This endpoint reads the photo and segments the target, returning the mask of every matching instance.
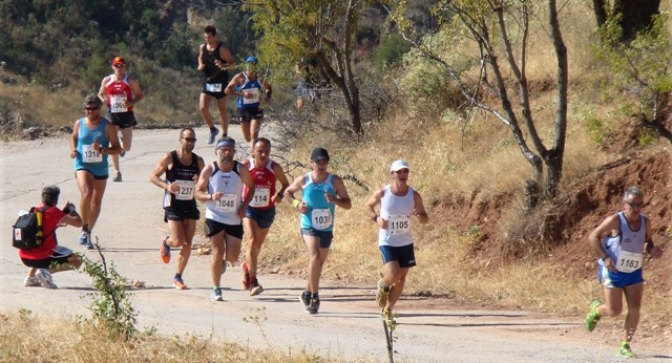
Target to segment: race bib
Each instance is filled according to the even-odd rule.
[[[258,208],[262,207],[266,207],[270,205],[271,198],[270,193],[270,189],[266,188],[256,188],[254,196],[252,200],[249,205],[252,207]]]
[[[110,112],[114,113],[118,113],[127,112],[128,110],[126,106],[125,107],[125,102],[127,98],[125,94],[121,95],[111,95],[110,98]]]
[[[394,215],[389,217],[388,222],[388,235],[393,235],[406,234],[410,232],[410,219],[408,215]]]
[[[243,104],[250,104],[259,103],[260,101],[260,89],[256,88],[251,88],[249,89],[242,90],[247,92],[252,94],[252,97],[248,98],[243,97]]]
[[[323,230],[329,228],[332,224],[332,215],[330,209],[313,209],[311,216],[311,222],[314,229],[319,230]]]
[[[82,145],[82,152],[83,150],[82,161],[85,163],[99,163],[103,161],[102,154],[97,150],[95,150],[91,144],[86,144]]]
[[[195,181],[191,180],[177,180],[172,183],[179,187],[179,191],[175,195],[175,200],[191,200],[194,198],[195,186]]]
[[[630,273],[635,271],[641,268],[642,264],[642,253],[637,253],[629,252],[621,250],[619,254],[617,265],[616,267],[619,272]]]
[[[239,196],[235,194],[224,194],[219,200],[215,201],[216,205],[216,209],[217,211],[226,213],[237,212]]]
[[[222,85],[221,83],[217,83],[215,84],[206,84],[205,87],[207,92],[211,92],[216,93],[222,92]]]

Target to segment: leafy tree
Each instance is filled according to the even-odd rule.
[[[555,0],[533,1],[457,0],[439,0],[434,12],[442,23],[442,34],[431,38],[412,39],[408,33],[404,35],[423,56],[438,64],[459,88],[472,107],[488,112],[510,130],[521,152],[531,167],[534,178],[525,182],[528,198],[527,205],[530,210],[538,204],[543,196],[554,196],[557,192],[562,175],[567,123],[568,64],[566,47],[561,33]],[[557,98],[552,146],[547,147],[539,134],[539,121],[534,114],[526,70],[530,27],[530,19],[541,12],[544,2],[546,6],[548,34],[555,52],[555,63]],[[450,51],[438,52],[443,45],[463,42],[473,43],[475,52],[459,56],[471,59],[461,63],[452,47]],[[410,28],[409,22],[405,20],[405,1],[398,2],[394,17],[404,30]],[[499,102],[494,105],[485,99],[495,99]],[[513,103],[516,98],[520,105],[514,108]],[[476,78],[470,78],[470,74],[477,74]],[[544,178],[544,165],[547,173]]]
[[[593,8],[598,27],[604,26],[610,19],[615,20],[622,29],[620,41],[629,41],[634,39],[639,32],[649,28],[653,25],[653,20],[655,15],[659,14],[660,0],[648,0],[644,1],[630,0],[614,0],[611,8],[608,0],[593,0]]]
[[[246,7],[254,13],[255,30],[263,34],[257,47],[267,56],[270,63],[290,69],[301,57],[308,56],[316,60],[321,71],[340,91],[350,116],[351,127],[355,134],[359,135],[363,134],[359,86],[354,65],[353,53],[358,22],[368,0],[321,0],[300,2],[292,0],[246,0]]]
[[[672,141],[672,132],[666,128],[660,117],[659,112],[665,105],[668,96],[672,90],[672,40],[665,26],[668,20],[667,15],[659,15],[654,17],[651,27],[638,33],[633,40],[627,44],[621,43],[623,29],[619,24],[618,18],[607,21],[600,30],[602,42],[598,44],[597,55],[609,65],[610,79],[619,89],[628,89],[627,94],[633,96],[639,109],[637,113],[645,126],[653,128],[661,135]]]

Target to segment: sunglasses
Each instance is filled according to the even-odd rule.
[[[99,107],[88,107],[88,106],[84,108],[88,111],[93,111],[98,110],[101,108]]]
[[[114,64],[113,67],[116,68],[121,68],[125,66],[122,64]]]
[[[632,202],[626,201],[627,204],[634,208],[639,208],[643,207],[644,203],[642,202]]]
[[[187,142],[194,143],[198,140],[195,138],[182,138]]]

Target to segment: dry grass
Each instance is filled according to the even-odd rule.
[[[304,351],[295,352],[269,347],[265,349],[254,349],[240,344],[215,341],[208,338],[198,337],[187,334],[162,337],[147,333],[141,335],[129,342],[105,340],[105,335],[91,325],[74,323],[68,320],[51,317],[46,321],[25,310],[0,316],[0,362],[16,363],[23,362],[107,362],[111,363],[148,362],[179,362],[183,363],[202,362],[294,362],[299,363],[318,362],[366,362],[361,360],[353,361],[338,359],[326,359]]]

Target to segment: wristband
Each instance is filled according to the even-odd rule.
[[[296,199],[292,201],[292,204],[294,208],[297,208],[298,206],[301,202],[297,199]]]
[[[372,218],[373,222],[377,222],[378,216],[379,215],[374,215]]]

